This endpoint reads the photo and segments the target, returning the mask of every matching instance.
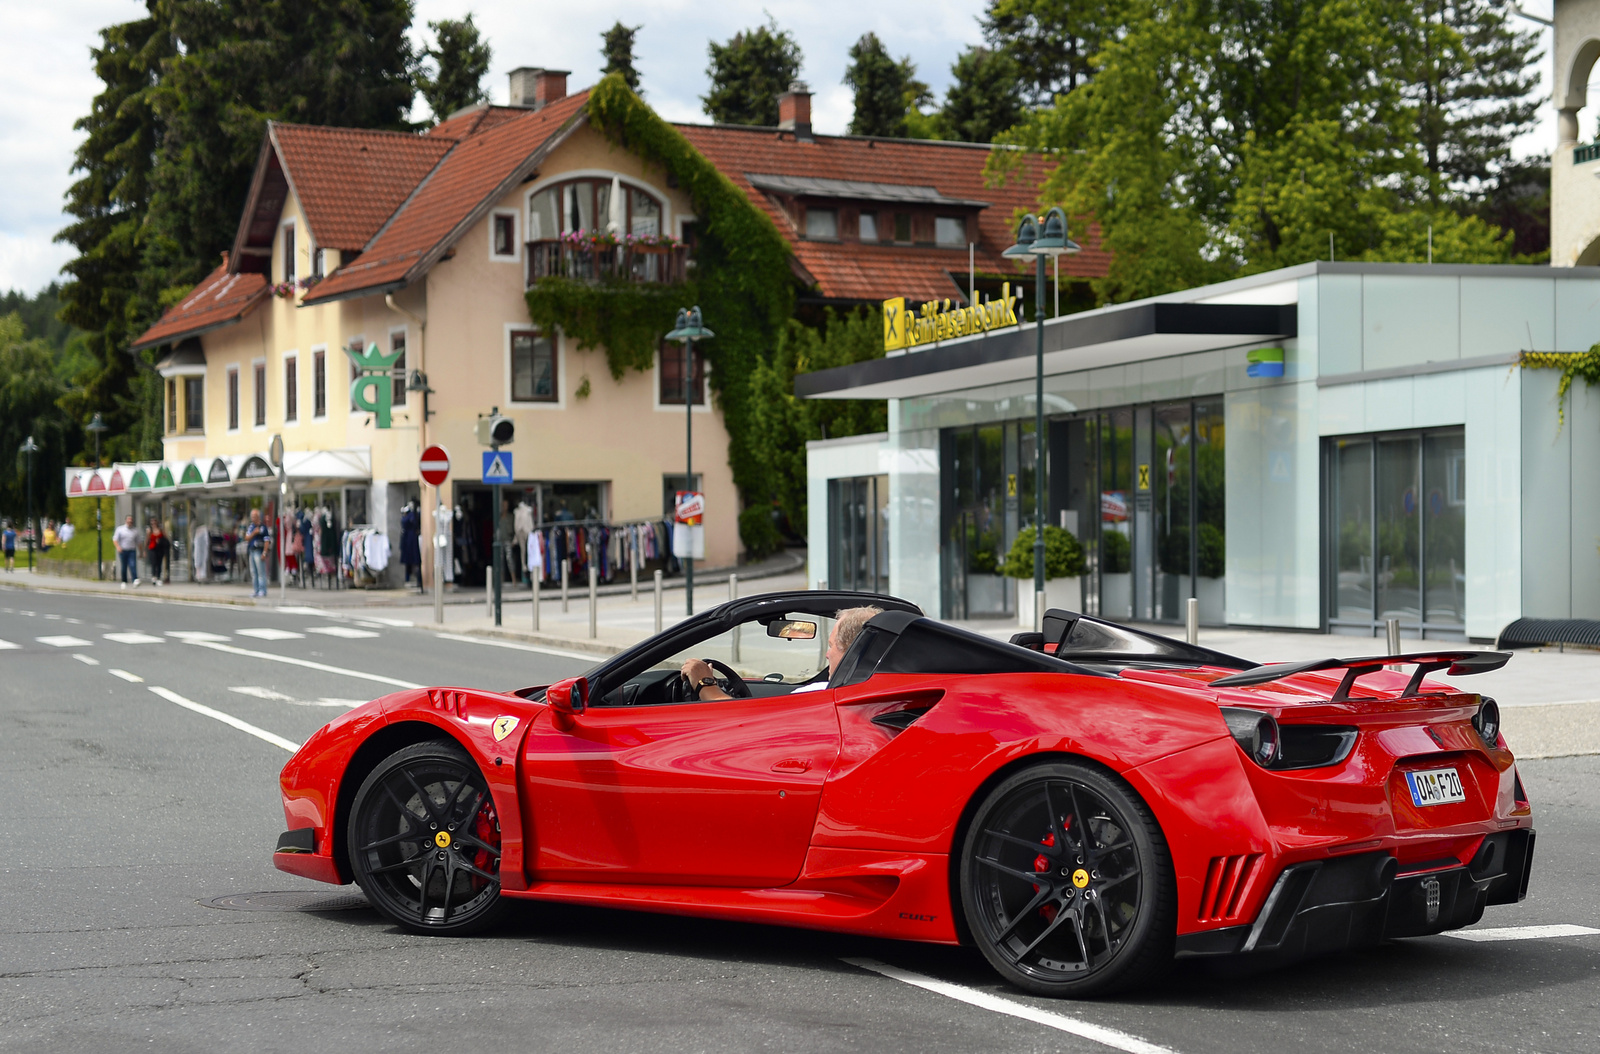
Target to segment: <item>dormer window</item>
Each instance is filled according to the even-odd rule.
[[[938,216],[935,222],[935,242],[942,247],[963,247],[967,241],[965,220],[960,217]]]
[[[807,239],[838,240],[838,214],[836,209],[808,207],[806,211],[805,230]]]
[[[862,211],[859,218],[859,241],[864,242],[877,242],[879,238],[877,227],[877,216],[875,212]]]
[[[893,217],[894,227],[894,241],[902,243],[908,243],[912,241],[912,218],[910,213],[904,212],[896,212]]]

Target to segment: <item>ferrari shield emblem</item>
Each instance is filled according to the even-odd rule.
[[[511,716],[501,716],[494,721],[492,727],[494,737],[497,742],[503,740],[514,731],[519,722],[518,718]]]

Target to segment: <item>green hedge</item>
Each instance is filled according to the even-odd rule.
[[[1063,528],[1046,525],[1044,534],[1046,579],[1076,577],[1085,570],[1085,559],[1081,544],[1072,533]],[[1000,569],[1003,576],[1021,579],[1032,579],[1035,572],[1034,557],[1035,535],[1033,526],[1019,531]]]

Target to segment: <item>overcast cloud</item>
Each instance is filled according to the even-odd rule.
[[[950,80],[949,67],[963,48],[980,40],[976,19],[984,0],[879,0],[870,8],[840,0],[727,0],[714,4],[684,0],[593,0],[579,5],[503,0],[418,0],[414,36],[419,42],[428,36],[426,23],[471,12],[494,52],[486,85],[495,101],[506,101],[508,70],[525,65],[571,69],[573,89],[593,83],[600,69],[600,33],[618,20],[640,27],[635,54],[646,99],[669,120],[705,120],[699,98],[706,90],[707,42],[765,22],[767,11],[796,36],[805,54],[803,74],[814,91],[813,120],[819,132],[843,133],[851,116],[851,99],[841,82],[848,48],[864,31],[876,31],[896,57],[910,54],[921,75],[941,98]],[[66,221],[60,206],[72,179],[69,169],[80,138],[72,124],[87,111],[99,87],[87,56],[100,27],[143,16],[144,4],[135,0],[0,0],[0,97],[9,102],[0,133],[0,288],[34,292],[54,279],[73,251],[50,240]],[[1518,154],[1549,151],[1554,117],[1545,107],[1539,129],[1519,144]],[[1595,134],[1590,107],[1584,134]]]

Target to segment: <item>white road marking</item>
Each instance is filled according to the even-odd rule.
[[[135,631],[104,634],[105,639],[128,645],[139,645],[161,643],[166,643],[163,638]]]
[[[304,635],[300,633],[272,628],[248,628],[235,631],[240,635],[269,641],[276,640],[303,639]]]
[[[46,613],[43,617],[49,620],[61,620],[62,616],[58,614],[54,614]]]
[[[185,641],[208,641],[225,643],[231,640],[229,636],[202,631],[167,631],[166,636]]]
[[[83,624],[82,619],[68,617],[63,620],[69,624],[79,625]]]
[[[306,632],[347,639],[375,638],[381,635],[371,630],[361,629],[344,626],[318,626],[316,627],[307,627]]]
[[[30,617],[34,617],[36,614],[36,612],[29,610],[23,610],[19,609],[16,614],[18,614]]]
[[[265,700],[286,703],[290,705],[350,709],[363,705],[368,701],[326,697],[313,700],[299,700],[272,689],[260,686],[233,686],[228,689],[236,693]]]
[[[867,958],[844,958],[844,962],[961,1002],[998,1013],[1027,1020],[1132,1054],[1176,1054],[1172,1049],[1142,1039],[1133,1035],[971,988],[942,981]]]
[[[0,650],[8,650],[19,649],[23,646],[19,644],[4,640],[0,640]]]
[[[91,666],[96,666],[100,665],[99,660],[94,658],[87,653],[79,652],[70,653],[72,658],[85,664]]]
[[[368,680],[407,689],[425,688],[424,685],[376,674],[339,667],[292,656],[280,655],[245,649],[226,644],[204,641],[188,641],[194,646],[206,648],[220,652],[278,662],[345,676]]]
[[[293,753],[299,749],[299,744],[230,715],[187,699],[170,690],[160,686],[150,686],[149,691],[167,700],[195,712],[212,718]]]
[[[1592,935],[1600,933],[1600,929],[1570,924],[1554,924],[1517,927],[1471,929],[1448,931],[1441,935],[1453,938],[1476,942],[1506,941]]]
[[[279,613],[314,616],[319,617],[342,617],[326,610],[305,606],[285,606],[273,609]]]
[[[94,642],[73,636],[65,635],[57,635],[36,638],[37,642],[56,647],[66,647],[89,646]]]
[[[607,656],[592,654],[490,638],[446,633],[435,633],[438,639],[484,645],[587,660],[597,664]]]
[[[124,670],[113,668],[109,668],[107,672],[112,675],[131,683],[144,683],[144,678],[130,672]]]
[[[357,624],[375,623],[386,627],[405,628],[411,627],[416,624],[411,620],[368,615],[363,615],[356,618]]]

